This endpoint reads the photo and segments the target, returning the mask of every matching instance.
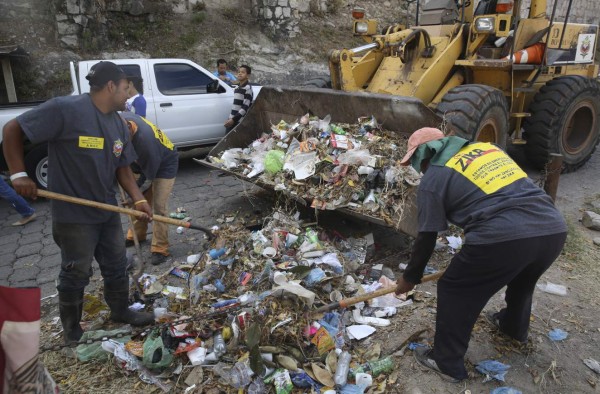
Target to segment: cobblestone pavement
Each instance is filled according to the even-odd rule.
[[[16,287],[41,286],[43,298],[56,293],[55,284],[60,268],[60,250],[53,241],[50,208],[50,202],[46,200],[39,200],[32,203],[39,218],[24,226],[14,227],[10,224],[21,218],[6,200],[0,200],[0,285]],[[180,160],[180,169],[169,205],[171,211],[178,207],[184,207],[193,218],[193,222],[206,226],[218,224],[217,219],[227,216],[243,217],[246,221],[251,222],[267,209],[270,201],[256,197],[256,192],[260,189],[230,176],[224,176],[218,171],[211,171],[188,158]],[[203,241],[203,233],[187,229],[183,234],[178,234],[175,227],[171,225],[169,233],[172,259],[184,259],[188,255],[199,251]],[[168,268],[168,262],[156,267],[147,264],[147,272],[161,272]],[[144,255],[149,260],[149,242],[141,244]],[[100,277],[97,268],[91,284],[97,283]],[[123,229],[127,229],[128,221],[127,217],[123,216]],[[150,233],[147,240],[151,239]]]

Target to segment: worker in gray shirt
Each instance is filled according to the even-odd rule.
[[[8,122],[3,129],[3,149],[13,180],[13,186],[20,195],[35,199],[37,195],[36,184],[26,175],[23,157],[23,137],[34,143],[48,142],[49,167],[48,171],[48,189],[53,192],[113,205],[117,204],[114,188],[115,181],[119,182],[132,199],[137,210],[145,213],[144,218],[150,220],[153,212],[136,184],[130,165],[136,158],[125,123],[117,111],[124,110],[128,94],[128,83],[122,70],[114,63],[103,61],[93,66],[87,76],[90,86],[90,94],[54,98]],[[154,322],[153,313],[129,311],[129,282],[126,270],[126,253],[120,216],[116,213],[59,201],[52,201],[52,233],[56,244],[60,247],[62,260],[57,289],[59,293],[59,310],[65,344],[75,344],[84,333],[79,323],[82,315],[84,290],[92,275],[92,259],[96,259],[104,281],[104,297],[111,311],[110,317],[113,321],[135,325],[145,325]]]
[[[438,232],[448,229],[448,221],[464,229],[465,243],[453,259],[438,283],[436,329],[433,349],[423,347],[415,350],[414,355],[418,362],[439,374],[444,380],[458,382],[468,377],[464,364],[464,358],[474,324],[488,301],[496,293],[506,285],[506,307],[497,313],[490,311],[489,320],[503,333],[520,342],[527,342],[533,293],[537,281],[560,254],[567,235],[566,223],[552,201],[502,149],[490,143],[472,142],[454,136],[446,137],[439,129],[423,128],[412,134],[408,141],[408,151],[401,163],[424,173],[417,192],[418,222],[418,233],[407,268],[398,281],[396,293],[400,294],[409,291],[420,282],[427,263],[434,249]]]
[[[138,157],[135,163],[140,169],[142,177],[152,182],[151,187],[144,192],[145,197],[153,208],[153,213],[158,215],[165,216],[168,210],[168,200],[174,184],[178,168],[178,153],[173,144],[165,134],[153,124],[144,118],[130,112],[123,112],[122,116],[128,125],[132,143]],[[150,262],[154,265],[158,265],[164,262],[169,255],[168,225],[164,223],[154,222],[151,249],[152,257]],[[147,226],[147,221],[134,220],[134,228],[139,241],[146,240]],[[128,232],[126,244],[129,245],[134,240],[131,228]]]

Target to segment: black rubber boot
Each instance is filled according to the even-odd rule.
[[[63,328],[63,336],[65,344],[72,345],[78,342],[81,338],[83,334],[83,330],[80,325],[83,309],[83,290],[79,291],[71,292],[59,292],[59,312],[61,321]]]
[[[110,319],[115,322],[126,323],[136,326],[142,326],[152,324],[154,321],[154,317],[153,313],[131,311],[128,307],[129,287],[127,277],[125,280],[116,282],[104,281],[104,297],[111,311]]]

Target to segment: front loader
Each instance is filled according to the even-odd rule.
[[[598,25],[568,23],[569,13],[573,0],[569,0],[567,14],[561,22],[556,21],[556,0],[549,16],[546,12],[547,0],[532,0],[528,11],[521,15],[522,0],[481,0],[476,7],[472,0],[430,0],[417,15],[416,25],[408,28],[400,24],[388,27],[379,32],[376,21],[367,19],[362,9],[353,10],[353,30],[355,35],[363,37],[367,43],[357,48],[331,51],[329,61],[332,88],[350,92],[366,92],[394,95],[399,101],[405,97],[416,98],[443,118],[442,128],[467,139],[490,142],[506,147],[507,143],[524,144],[528,159],[537,168],[544,168],[552,152],[563,155],[563,171],[574,171],[588,161],[600,139],[600,84],[597,79],[598,67],[594,60],[598,38]]]

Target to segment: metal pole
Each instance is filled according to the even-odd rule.
[[[573,0],[570,0],[568,5],[562,31],[558,49],[561,49],[562,47],[562,43],[566,29],[568,21],[571,8]],[[557,1],[559,0],[555,0]]]
[[[555,202],[561,171],[562,169],[563,157],[561,154],[551,153],[548,163],[546,165],[546,171],[544,183],[544,190]]]
[[[419,26],[419,18],[420,4],[420,0],[416,0],[416,11],[415,26]]]
[[[353,54],[353,55],[357,55],[363,52],[365,52],[369,50],[378,48],[379,46],[379,44],[375,42],[373,43],[372,43],[357,47],[350,50]]]

